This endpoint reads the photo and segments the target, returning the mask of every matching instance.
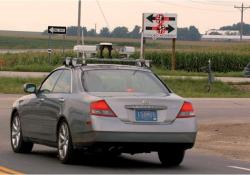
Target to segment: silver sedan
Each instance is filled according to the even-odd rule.
[[[64,163],[72,163],[77,156],[77,151],[82,150],[86,152],[118,155],[122,153],[143,153],[158,152],[159,158],[163,165],[168,166],[176,166],[180,164],[184,158],[185,150],[192,148],[195,142],[197,130],[196,118],[194,112],[191,102],[182,98],[177,95],[170,89],[155,75],[148,69],[143,67],[122,65],[95,65],[66,66],[60,67],[49,74],[38,88],[33,84],[25,84],[24,89],[29,95],[24,96],[14,102],[11,117],[11,144],[14,152],[19,153],[26,153],[31,152],[34,143],[41,144],[58,148],[59,159]]]

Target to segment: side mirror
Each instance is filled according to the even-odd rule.
[[[24,92],[29,93],[36,93],[36,85],[35,84],[31,84],[27,83],[28,84],[24,84]]]

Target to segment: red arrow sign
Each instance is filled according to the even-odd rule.
[[[146,18],[152,23],[153,23],[153,21],[156,21],[158,24],[163,23],[166,21],[174,21],[177,19],[174,17],[167,17],[162,14],[159,14],[154,17],[154,15],[152,14]]]
[[[158,32],[159,34],[163,34],[167,32],[170,33],[175,30],[171,25],[167,25],[169,26],[167,27],[163,25],[159,25],[159,26],[150,27],[146,27],[146,30],[154,30]]]

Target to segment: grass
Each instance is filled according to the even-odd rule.
[[[50,72],[56,68],[60,66],[63,66],[61,65],[54,65],[56,66],[50,65],[43,65],[35,64],[32,64],[28,65],[18,65],[6,67],[2,67],[0,70],[3,71],[14,71],[19,72],[17,71],[24,72]]]
[[[219,81],[215,81],[212,85],[212,89],[211,92],[206,92],[205,87],[207,83],[207,80],[202,80],[184,79],[180,79],[166,78],[168,79],[164,79],[164,82],[177,94],[184,97],[187,97],[192,98],[190,97],[197,98],[203,97],[210,98],[249,98],[250,96],[250,92],[248,92],[242,91],[228,84]]]
[[[225,98],[243,98],[250,97],[250,92],[247,92],[239,90],[230,85],[220,82],[215,82],[212,87],[212,91],[210,93],[206,92],[205,87],[207,81],[205,80],[180,79],[179,79],[168,78],[163,81],[177,94],[184,97],[198,97]],[[1,81],[0,86],[0,93],[5,93],[12,94],[10,93],[19,94],[23,94],[23,84],[28,83],[33,83],[37,85],[39,85],[42,80],[42,78],[11,78],[1,77],[0,80]]]
[[[23,85],[26,83],[33,83],[37,85],[37,86],[41,83],[42,79],[40,78],[10,78],[0,77],[0,93],[15,94],[22,94],[24,93],[23,89]]]
[[[201,72],[191,72],[178,70],[176,71],[172,71],[168,69],[157,66],[153,66],[152,69],[152,71],[158,75],[163,76],[196,76],[207,77],[208,75],[207,73]],[[213,72],[213,75],[216,77],[244,77],[243,72]]]

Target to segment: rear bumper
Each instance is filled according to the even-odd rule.
[[[164,133],[125,133],[121,133],[99,132],[93,132],[95,133],[84,134],[85,140],[78,140],[78,142],[74,143],[74,149],[86,149],[92,152],[115,152],[119,153],[119,152],[135,154],[136,153],[147,153],[161,150],[165,150],[180,149],[184,150],[192,148],[194,144],[196,136],[196,133],[170,133],[172,134]]]
[[[196,138],[196,133],[152,133],[146,132],[148,133],[144,133],[114,132],[90,132],[84,134],[79,138],[74,140],[74,142],[79,143],[84,143],[105,142],[132,142],[139,143],[137,142],[150,143],[194,143]]]
[[[193,145],[195,142],[197,131],[197,125],[196,118],[182,119],[176,119],[173,123],[169,124],[147,124],[129,123],[125,123],[118,119],[110,118],[92,118],[92,130],[74,133],[73,140],[74,145],[82,146],[86,146],[91,145],[98,143],[111,143],[134,144],[142,144],[140,143],[161,145],[168,144],[186,144]]]

